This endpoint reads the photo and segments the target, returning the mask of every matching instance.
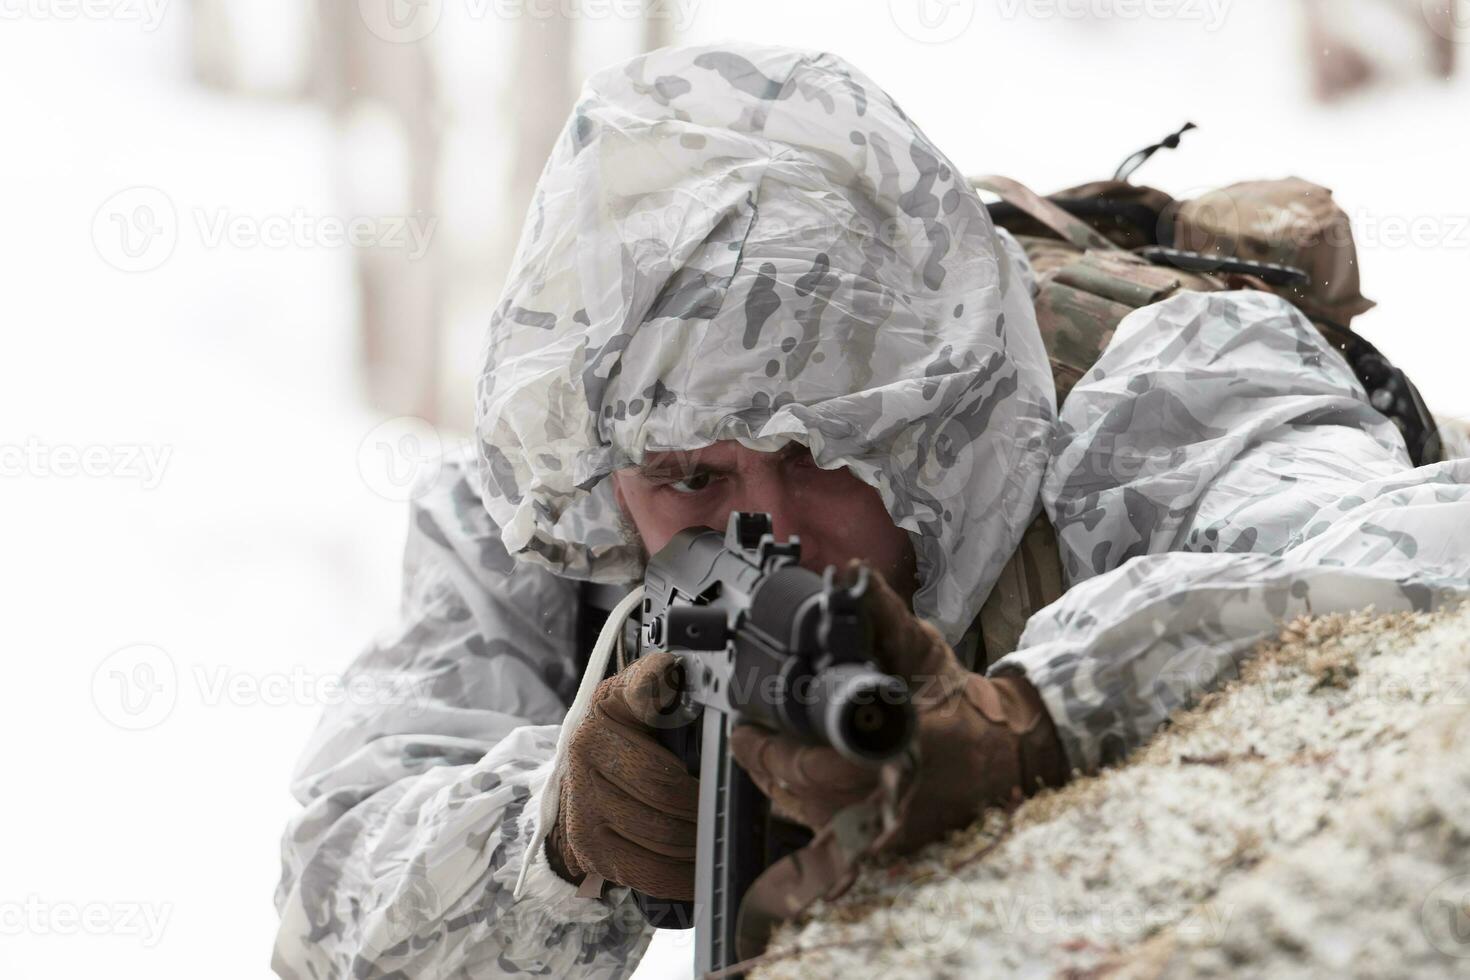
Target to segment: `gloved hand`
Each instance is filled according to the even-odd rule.
[[[880,669],[907,679],[917,714],[920,763],[913,794],[892,846],[901,853],[914,850],[970,823],[986,806],[1011,804],[1045,786],[1060,786],[1070,773],[1057,733],[1034,688],[1022,677],[989,678],[966,670],[936,628],[917,619],[877,571],[869,569],[874,653]],[[771,800],[777,814],[818,831],[839,810],[866,797],[877,784],[877,770],[848,761],[831,748],[813,745],[754,725],[742,725],[732,735],[732,748],[738,762]],[[856,574],[859,561],[848,564],[848,575]]]
[[[557,821],[547,840],[547,858],[559,876],[580,885],[587,874],[597,874],[612,884],[629,886],[658,899],[693,900],[699,784],[677,757],[659,744],[653,736],[662,709],[668,710],[678,689],[675,657],[661,652],[638,660],[596,687],[588,712],[570,740]]]

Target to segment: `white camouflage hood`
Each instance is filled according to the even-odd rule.
[[[834,55],[745,45],[660,50],[591,77],[540,179],[502,302],[493,316],[477,400],[477,437],[483,499],[509,553],[568,577],[619,583],[642,578],[640,551],[620,532],[607,473],[642,461],[647,452],[695,449],[727,438],[761,451],[801,441],[822,468],[845,467],[878,490],[891,516],[914,540],[921,586],[913,605],[954,641],[967,629],[1037,508],[1056,407],[1052,379],[1025,284],[1000,244],[984,207],[962,176],[879,87]]]

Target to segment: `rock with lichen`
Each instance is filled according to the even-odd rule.
[[[769,980],[814,976],[925,977],[1470,976],[1470,752],[1470,608],[1433,614],[1336,615],[1298,620],[1258,651],[1237,680],[1183,713],[1127,764],[1029,801],[1011,814],[990,813],[982,822],[905,861],[870,869],[847,895],[779,931],[757,976]]]

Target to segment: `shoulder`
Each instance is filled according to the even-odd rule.
[[[481,589],[515,596],[538,604],[564,606],[577,599],[579,584],[540,566],[512,558],[503,544],[499,526],[491,519],[482,499],[473,451],[467,448],[446,453],[416,485],[410,507],[410,523],[406,559],[411,566],[431,554],[450,559]]]

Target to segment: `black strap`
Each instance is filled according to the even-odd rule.
[[[1211,255],[1161,246],[1149,246],[1136,250],[1138,255],[1156,265],[1168,266],[1186,271],[1208,274],[1232,273],[1255,276],[1271,286],[1302,288],[1310,286],[1311,276],[1300,268],[1283,264],[1233,258],[1228,256]]]
[[[1176,132],[1164,138],[1161,142],[1140,150],[1131,155],[1123,162],[1115,173],[1114,180],[1127,182],[1136,171],[1161,149],[1176,149],[1180,144],[1181,138],[1186,132],[1199,128],[1190,121]]]
[[[631,590],[627,585],[606,585],[582,581],[578,583],[578,627],[576,680],[580,680],[589,663],[592,650],[609,615],[618,602]],[[605,676],[610,676],[618,669],[614,659],[610,658]],[[636,637],[636,616],[628,628],[630,637]]]

